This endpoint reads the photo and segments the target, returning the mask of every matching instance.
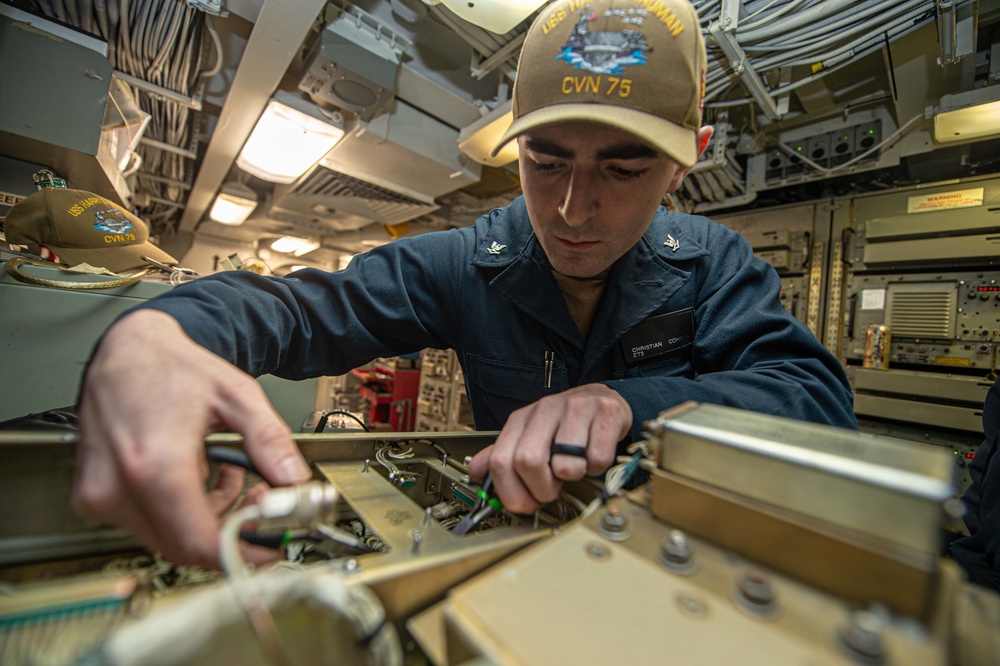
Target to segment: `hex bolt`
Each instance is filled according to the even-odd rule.
[[[885,622],[878,614],[868,610],[859,610],[852,613],[847,627],[841,635],[844,644],[852,651],[863,657],[869,663],[881,663],[884,654],[882,638]]]
[[[425,510],[424,520],[423,525],[425,528],[430,526],[432,519],[432,508],[428,506]]]
[[[464,474],[460,476],[460,481],[464,484],[468,484],[471,482],[471,478],[469,474]]]
[[[740,579],[738,588],[740,594],[744,600],[756,606],[765,607],[774,603],[775,597],[775,592],[767,575],[758,570],[750,570],[743,573]]]
[[[370,459],[365,459],[364,464],[364,466],[362,471],[363,473],[367,473],[369,471]]]
[[[442,457],[441,465],[442,467],[446,467],[447,466],[448,458],[448,454],[444,453]]]
[[[686,537],[682,531],[674,529],[668,535],[661,543],[661,554],[666,561],[671,563],[680,565],[688,563],[691,558],[691,548]]]
[[[412,542],[412,554],[416,555],[419,551],[421,546],[422,538],[422,534],[420,530],[416,529],[411,532]]]
[[[628,517],[623,513],[619,507],[613,505],[608,507],[602,515],[598,530],[602,534],[609,539],[616,541],[622,541],[628,538],[630,530],[629,531]]]
[[[628,517],[616,506],[609,506],[603,515],[602,520],[602,527],[609,532],[618,533],[624,532],[628,525]]]

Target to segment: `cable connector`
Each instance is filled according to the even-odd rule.
[[[227,17],[230,13],[222,9],[222,0],[186,0],[186,5],[193,9],[199,10],[212,15],[223,17]]]
[[[272,489],[265,494],[257,505],[262,519],[268,520],[289,518],[296,526],[310,527],[335,517],[338,494],[333,484],[311,481],[306,483],[294,486]]]

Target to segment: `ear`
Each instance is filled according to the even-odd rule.
[[[703,126],[696,135],[697,151],[696,161],[706,150],[713,133],[713,128],[710,126]],[[677,190],[680,186],[684,178],[691,169],[688,167],[680,167],[680,165],[671,180],[666,193],[671,193]]]

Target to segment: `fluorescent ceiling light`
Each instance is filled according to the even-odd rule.
[[[940,103],[940,107],[934,118],[934,139],[940,143],[966,142],[1000,135],[1000,84],[957,94],[942,96]]]
[[[289,236],[285,236],[274,241],[270,246],[273,251],[284,253],[290,253],[296,256],[301,256],[320,247],[320,243],[311,239]]]
[[[209,218],[218,223],[230,225],[241,225],[249,216],[258,205],[257,194],[247,186],[238,182],[230,182],[223,185],[209,213]]]
[[[508,100],[480,119],[462,129],[459,134],[458,145],[460,151],[480,164],[497,167],[506,165],[518,159],[518,145],[516,139],[509,142],[494,158],[490,154],[512,121],[512,102]]]
[[[344,135],[343,127],[333,124],[333,119],[324,116],[315,105],[293,94],[278,91],[268,103],[258,122],[236,160],[238,166],[245,171],[270,182],[285,184],[292,183],[321,159]]]
[[[477,1],[463,0],[438,0],[456,15],[469,22],[497,34],[505,34],[514,28],[548,0],[481,0]],[[433,2],[428,4],[437,4]]]

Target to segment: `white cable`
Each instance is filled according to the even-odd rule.
[[[768,24],[760,28],[751,27],[746,30],[738,31],[737,40],[741,41],[754,42],[769,38],[788,30],[806,25],[813,25],[825,16],[838,13],[854,4],[857,0],[826,0],[802,11],[796,12],[783,21],[779,22],[768,20]]]
[[[872,28],[869,32],[823,53],[816,53],[817,49],[841,40],[839,36],[830,37],[812,47],[799,49],[795,51],[761,59],[759,66],[764,69],[782,66],[811,65],[845,55],[852,56],[854,50],[873,42],[880,44],[888,37],[892,37],[913,27],[912,22],[925,13],[926,9],[919,5],[887,26],[883,17],[875,17],[865,24]]]
[[[747,20],[742,20],[740,26],[745,32],[756,29],[759,25],[765,25],[773,22],[788,13],[798,10],[807,8],[815,4],[813,0],[792,0],[783,6],[776,9],[753,21]]]
[[[886,11],[881,0],[867,0],[860,6],[825,19],[815,24],[792,30],[771,40],[763,40],[750,45],[744,46],[744,50],[755,49],[779,49],[787,42],[799,42],[803,39],[807,42],[818,39],[821,34],[843,34],[850,31],[841,30],[844,25],[860,26],[870,14]],[[911,2],[922,2],[925,0],[911,0]]]

